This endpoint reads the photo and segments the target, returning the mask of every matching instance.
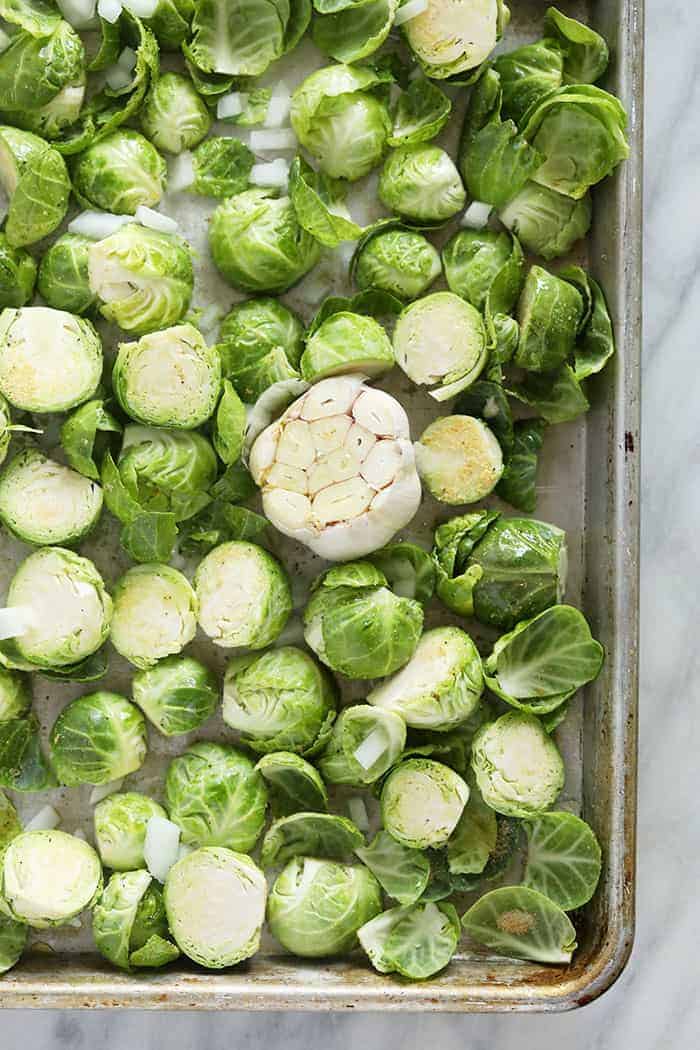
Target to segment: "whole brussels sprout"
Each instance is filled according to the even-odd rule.
[[[226,968],[248,958],[258,950],[265,913],[267,886],[264,875],[250,857],[223,847],[207,847],[194,851],[181,859],[171,868],[166,881],[164,895],[169,927],[181,951],[197,963],[211,969]]]
[[[99,858],[94,850],[87,842],[59,830],[37,830],[24,832],[12,840],[0,859],[0,895],[11,917],[35,929],[43,929],[68,923],[94,902],[102,889],[102,869]]]
[[[102,346],[99,336],[90,322],[66,312],[45,307],[25,307],[20,309],[4,309],[0,315],[0,391],[12,405],[25,411],[40,413],[65,411],[85,401],[92,396],[100,380],[103,366]]]
[[[113,389],[124,411],[134,419],[146,425],[189,428],[199,427],[213,414],[221,389],[221,360],[216,348],[208,346],[202,334],[192,324],[182,324],[143,336],[136,342],[120,344],[112,375]]]
[[[554,805],[564,784],[565,774],[564,764],[555,743],[547,733],[538,718],[526,713],[512,711],[481,727],[475,735],[472,747],[471,764],[478,787],[487,805],[506,816],[526,818],[540,813]]]
[[[169,153],[178,154],[195,146],[202,141],[211,127],[212,119],[205,104],[196,91],[190,79],[178,73],[169,72],[164,74],[152,85],[140,114],[141,125],[144,133],[157,148]]]
[[[32,299],[37,272],[37,264],[25,249],[12,246],[4,233],[0,233],[0,308],[12,307],[17,309],[24,306]]]
[[[255,159],[251,149],[240,140],[232,137],[213,136],[204,140],[192,153],[194,181],[190,189],[195,193],[220,199],[227,198],[249,189],[249,179]]]
[[[320,324],[308,339],[300,364],[303,379],[312,383],[337,374],[351,374],[356,372],[368,377],[376,377],[390,370],[394,364],[394,353],[389,339],[384,329],[374,318],[347,311],[339,311]]]
[[[419,222],[440,223],[454,216],[465,206],[466,194],[458,170],[447,153],[435,145],[420,144],[415,146],[406,146],[392,151],[385,162],[380,176],[378,192],[382,203],[389,209],[408,219]]]
[[[297,956],[316,958],[345,954],[355,946],[358,929],[382,910],[381,889],[374,875],[363,865],[349,865],[308,857],[294,857],[278,876],[270,892],[268,908],[268,919],[272,935],[287,949]]]
[[[406,846],[418,849],[436,848],[445,844],[457,825],[469,797],[469,786],[452,768],[430,759],[422,758],[409,758],[394,768],[383,784],[380,801],[384,828],[399,842]]]
[[[0,474],[0,521],[15,535],[26,542],[39,546],[70,544],[79,541],[93,529],[101,514],[103,499],[102,490],[98,484],[69,468],[48,458],[38,448],[28,448],[16,455]]]
[[[469,416],[455,415],[438,418],[426,428],[416,445],[416,460],[420,476],[435,499],[452,505],[477,502],[493,491],[503,472],[503,458],[501,448],[493,433],[484,422]]]
[[[67,21],[57,19],[53,27],[45,26],[47,32],[30,32],[20,28],[13,34],[8,45],[0,54],[0,110],[6,114],[14,124],[48,138],[58,138],[62,131],[78,119],[85,94],[86,63],[84,46],[79,36]]]
[[[487,302],[492,313],[508,313],[516,302],[522,281],[523,254],[517,238],[502,231],[464,229],[453,236],[443,250],[443,261],[446,279],[449,289],[466,300],[479,310],[484,310]]]
[[[93,910],[92,929],[95,944],[101,954],[117,967],[128,971],[139,965],[160,966],[177,958],[180,951],[167,939],[168,927],[162,893],[147,870],[114,872],[96,903]],[[158,945],[159,957],[155,960],[149,951]],[[169,946],[169,951],[162,952],[164,946]],[[149,954],[143,953],[145,947]]]
[[[337,691],[330,675],[302,650],[287,646],[258,655],[242,655],[229,662],[224,679],[222,716],[225,723],[242,734],[242,741],[253,750],[262,753],[283,750],[307,755],[316,753],[324,747],[336,715]]]
[[[0,666],[0,724],[21,717],[26,714],[31,706],[32,696],[26,677],[19,673]]]
[[[66,786],[76,786],[80,784],[105,784],[124,777],[140,768],[146,756],[147,746],[146,724],[142,714],[136,706],[120,694],[104,691],[98,691],[78,698],[67,705],[56,720],[50,734],[51,762],[59,781]]]
[[[97,651],[108,635],[112,612],[112,601],[97,570],[91,561],[63,548],[45,547],[30,555],[20,565],[9,587],[6,602],[8,606],[31,609],[30,621],[24,633],[12,641],[22,659],[41,668],[60,668],[76,664]]]
[[[65,233],[51,245],[43,256],[39,266],[37,289],[39,293],[49,306],[75,314],[86,314],[96,305],[96,296],[90,287],[88,268],[89,249],[93,242],[88,238],[78,234]]]
[[[196,846],[224,846],[244,852],[251,851],[264,827],[267,796],[265,781],[246,755],[230,746],[207,742],[194,744],[169,764],[165,784],[166,804],[172,821],[180,827],[183,842]]]
[[[131,568],[123,575],[115,587],[113,596],[114,606],[111,630],[111,641],[117,651],[137,667],[146,668],[155,665],[161,658],[180,653],[196,634],[197,599],[189,582],[183,574],[169,565],[141,564]]]
[[[519,238],[526,250],[547,260],[567,254],[575,243],[587,234],[592,220],[592,202],[589,193],[577,200],[534,182],[528,182],[522,190],[497,213],[502,224]]]
[[[320,258],[320,244],[299,225],[289,196],[277,197],[268,189],[251,189],[225,200],[212,214],[209,230],[209,243],[214,261],[221,274],[235,287],[245,291],[283,293],[309,272]]]
[[[201,562],[196,572],[194,585],[199,605],[199,624],[215,644],[224,648],[247,647],[258,650],[270,644],[282,631],[292,610],[290,585],[286,572],[277,560],[260,546],[244,541],[233,541],[216,546]]]
[[[93,206],[115,214],[134,215],[138,206],[152,207],[159,202],[164,191],[167,168],[164,160],[152,144],[139,132],[124,128],[120,128],[90,146],[80,155],[73,169],[73,188],[79,200],[86,206]]]
[[[16,247],[32,244],[51,234],[62,222],[67,211],[71,187],[70,179],[64,158],[45,141],[32,133],[7,126],[0,126],[0,185],[10,199],[4,232],[9,244]]]
[[[491,54],[510,17],[509,11],[502,0],[475,0],[466,6],[458,0],[429,0],[427,9],[406,22],[403,28],[409,45],[429,78],[442,79],[477,68]]]
[[[128,224],[102,240],[92,244],[89,250],[88,265],[90,288],[100,302],[100,311],[107,320],[115,323],[125,330],[140,335],[176,324],[188,310],[193,289],[194,281],[191,253],[188,245],[178,237],[135,224]]]
[[[330,783],[343,783],[361,785],[375,783],[398,760],[406,745],[406,725],[402,718],[390,711],[373,708],[366,704],[357,704],[343,709],[336,722],[328,745],[317,762],[323,775]]]
[[[214,712],[220,699],[217,679],[213,672],[192,657],[182,656],[171,656],[159,660],[154,667],[139,671],[132,680],[132,693],[134,702],[140,707],[148,719],[167,737],[189,732],[200,727]]]
[[[144,849],[147,823],[153,817],[167,818],[167,814],[162,806],[147,796],[134,792],[111,794],[96,805],[93,814],[96,846],[104,866],[115,871],[130,871],[145,867]]]
[[[229,379],[244,402],[253,405],[267,388],[278,382],[299,378],[298,368],[304,345],[303,340],[304,327],[300,319],[283,303],[275,299],[266,297],[250,299],[234,305],[220,326],[218,349],[222,362],[223,374]]]
[[[360,242],[353,263],[353,273],[355,281],[361,289],[377,288],[406,300],[415,299],[424,294],[442,272],[439,253],[422,233],[400,226],[379,227],[374,233]]]

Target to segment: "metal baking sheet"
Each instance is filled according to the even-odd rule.
[[[37,932],[23,961],[0,981],[0,1007],[126,1007],[164,1009],[378,1009],[471,1011],[572,1009],[593,999],[611,985],[624,967],[633,941],[634,909],[638,566],[639,384],[641,289],[641,176],[643,0],[601,0],[595,3],[559,3],[563,11],[592,22],[611,43],[611,64],[606,85],[624,100],[630,116],[630,160],[596,191],[594,225],[583,259],[606,290],[615,323],[618,353],[605,372],[591,384],[592,407],[585,420],[549,429],[539,475],[537,515],[568,530],[571,565],[566,599],[582,608],[609,654],[601,678],[579,696],[557,737],[569,771],[561,803],[583,815],[594,826],[604,849],[604,874],[594,900],[576,919],[580,945],[570,968],[548,967],[481,954],[465,942],[444,974],[418,985],[374,973],[361,952],[341,961],[303,961],[284,954],[269,938],[251,961],[224,973],[206,972],[185,961],[157,974],[125,976],[111,968],[93,949],[88,915],[80,927]],[[215,272],[206,248],[206,226],[213,202],[187,195],[166,198],[161,208],[179,219],[183,233],[200,253],[196,304],[219,303],[225,310],[240,297]],[[159,797],[165,764],[194,738],[233,739],[221,721],[215,718],[198,733],[171,741],[151,731],[148,761],[126,784]],[[324,292],[346,292],[347,247],[327,254],[318,268],[285,298],[308,320]],[[89,787],[13,797],[22,815],[32,814],[47,800],[57,807],[66,831],[81,827],[91,837]],[[106,514],[96,533],[81,547],[112,583],[128,566],[116,543],[117,530]],[[302,606],[308,583],[323,565],[297,544],[271,533],[269,545],[292,572],[297,606]],[[409,413],[414,438],[441,410],[397,371],[381,385],[399,397]],[[547,4],[538,0],[512,0],[513,19],[500,48],[510,48],[535,37]],[[35,678],[35,705],[46,734],[64,703],[92,687],[58,684]],[[293,86],[324,61],[307,42],[268,76]],[[405,537],[429,546],[435,524],[450,517],[449,509],[426,498]],[[350,212],[361,222],[380,215],[373,175],[349,197]],[[30,552],[23,544],[0,536],[0,592],[4,593],[17,561]],[[105,687],[129,693],[130,669],[114,655]],[[220,671],[227,657],[199,635],[191,650]],[[282,641],[299,642],[302,630],[295,616]],[[428,624],[448,620],[436,605],[429,613]],[[363,696],[357,684],[343,694],[345,703]],[[103,327],[106,348],[113,347],[117,332]],[[44,435],[49,450],[57,441],[56,431]],[[191,574],[193,563],[179,565]]]

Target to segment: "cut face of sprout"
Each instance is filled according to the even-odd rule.
[[[420,489],[406,415],[400,405],[387,393],[366,387],[360,377],[346,376],[319,381],[289,407],[279,420],[261,433],[250,451],[250,469],[257,484],[262,488],[264,512],[279,530],[303,542],[316,553],[331,560],[348,560],[378,549],[411,520],[420,503]]]

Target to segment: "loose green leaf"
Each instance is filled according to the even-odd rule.
[[[608,47],[604,38],[590,27],[573,18],[567,16],[554,7],[549,7],[545,14],[544,32],[558,42],[564,55],[563,78],[565,82],[576,84],[593,84],[602,77],[607,68],[609,57]]]
[[[130,954],[129,961],[131,967],[142,968],[160,968],[178,959],[181,953],[174,943],[156,934],[151,936],[142,947]]]
[[[565,364],[556,372],[540,374],[529,373],[522,383],[509,384],[508,394],[530,406],[548,423],[553,424],[572,421],[588,411],[590,404],[574,371],[569,365]]]
[[[370,555],[369,559],[385,576],[390,588],[396,596],[414,599],[424,604],[432,598],[435,588],[435,567],[430,554],[414,544],[403,542],[395,542]]]
[[[174,514],[167,512],[147,512],[138,514],[133,520],[124,525],[120,538],[123,547],[134,561],[142,563],[168,563],[172,554],[178,533],[178,529]]]
[[[460,933],[459,920],[453,905],[429,903],[391,909],[365,924],[358,932],[358,937],[373,965],[381,973],[398,973],[411,980],[424,980],[436,974],[446,966],[456,951]]]
[[[439,134],[449,119],[452,106],[451,99],[435,84],[423,76],[412,79],[405,90],[401,93],[393,113],[393,125],[388,144],[393,147],[405,145],[412,145],[431,140]]]
[[[243,448],[246,425],[246,409],[232,384],[228,379],[223,381],[223,392],[216,411],[213,424],[212,441],[219,457],[226,465],[232,465],[239,459]]]
[[[566,913],[545,896],[523,885],[493,890],[481,897],[464,915],[462,923],[470,937],[477,942],[502,955],[545,963],[568,964],[576,947],[576,932]]]
[[[502,476],[496,488],[498,496],[519,510],[530,513],[536,509],[536,483],[538,464],[538,456],[543,444],[546,425],[543,420],[537,419],[517,420],[514,426],[514,435],[513,446]]]
[[[326,812],[328,807],[328,795],[327,790],[319,773],[312,765],[300,756],[290,752],[273,752],[262,757],[256,767],[267,783],[270,797],[270,803],[275,817],[287,816],[299,812]]]
[[[459,822],[448,842],[447,847],[448,868],[451,875],[463,875],[480,874],[484,869],[496,845],[497,835],[497,821],[495,811],[485,804],[472,778],[470,778],[470,795]]]
[[[347,214],[342,213],[342,198],[337,184],[321,173],[315,172],[302,157],[297,156],[292,163],[289,178],[289,191],[299,224],[310,233],[321,243],[328,247],[335,247],[344,241],[356,240],[363,231]]]
[[[594,833],[587,823],[567,811],[546,813],[525,823],[528,840],[527,862],[522,884],[543,894],[564,910],[569,911],[583,905],[593,896],[601,873],[601,849]]]
[[[596,281],[589,276],[588,279],[592,295],[591,313],[586,325],[578,340],[574,350],[574,361],[573,372],[579,382],[602,370],[615,351],[614,335],[611,320],[603,291]]]
[[[363,835],[352,821],[336,814],[299,812],[274,821],[264,836],[261,854],[261,863],[264,868],[283,865],[293,857],[302,856],[321,857],[340,860],[352,854],[357,847],[364,844]]]
[[[355,850],[357,855],[373,873],[386,893],[404,905],[412,904],[420,898],[427,886],[430,875],[430,864],[428,856],[422,851],[401,844],[385,831],[379,831],[370,844]]]
[[[46,790],[56,785],[56,779],[46,763],[41,747],[39,733],[39,723],[36,717],[32,714],[27,717],[14,719],[0,723],[0,786],[23,792],[34,792]]]

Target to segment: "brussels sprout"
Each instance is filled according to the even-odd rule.
[[[66,233],[53,243],[43,256],[39,266],[37,288],[39,293],[48,305],[56,309],[76,314],[84,314],[90,311],[96,302],[96,297],[90,287],[88,271],[88,256],[91,240],[81,235]]]
[[[283,629],[292,610],[292,602],[289,580],[283,567],[264,549],[254,544],[242,541],[235,541],[216,546],[201,562],[196,572],[194,584],[199,606],[199,624],[215,644],[224,648],[248,647],[254,649],[262,649],[276,639]]]
[[[222,969],[248,958],[258,950],[265,913],[267,886],[262,872],[249,857],[223,847],[207,847],[193,852],[179,860],[171,869],[166,880],[164,896],[169,927],[180,950],[195,962],[211,969]]]
[[[483,310],[488,302],[491,312],[508,313],[516,302],[522,282],[523,254],[517,239],[508,233],[485,230],[461,230],[446,244],[442,255],[447,283],[451,291],[461,296],[478,309]]]
[[[400,597],[415,599],[425,604],[432,598],[435,588],[435,568],[432,558],[421,548],[413,544],[400,541],[389,545],[369,556],[368,560],[384,574],[392,591]]]
[[[483,688],[483,678],[479,653],[469,635],[457,627],[439,627],[424,633],[412,658],[397,674],[375,687],[367,696],[367,703],[397,714],[412,728],[446,730],[464,722],[477,707]]]
[[[310,271],[319,259],[320,249],[318,242],[299,225],[289,197],[274,197],[268,189],[251,189],[225,200],[212,215],[209,230],[209,243],[214,261],[221,274],[235,287],[245,291],[284,292]]]
[[[420,898],[427,885],[430,874],[430,861],[425,853],[404,845],[397,841],[386,831],[379,831],[369,845],[355,849],[357,855],[376,877],[387,895],[399,901],[403,905],[412,904]]]
[[[272,934],[285,948],[297,956],[316,958],[345,954],[355,946],[357,930],[381,911],[381,890],[378,882],[366,867],[345,865],[331,861],[305,857],[297,857],[292,859],[278,876],[271,890],[268,907],[268,920]]]
[[[5,915],[0,911],[0,975],[10,970],[19,960],[27,942],[28,936],[28,927],[23,923],[15,920]]]
[[[113,873],[95,906],[93,912],[92,930],[96,946],[102,955],[119,968],[129,971],[134,965],[138,965],[138,951],[146,945],[150,937],[156,937],[165,942],[168,930],[162,895],[148,871],[144,870]],[[165,961],[174,961],[179,955],[179,951],[171,944],[171,949]]]
[[[267,388],[280,381],[298,378],[298,368],[303,348],[303,326],[299,318],[282,303],[272,298],[257,298],[235,304],[220,326],[218,349],[222,360],[223,373],[231,381],[244,402],[254,404]]]
[[[567,16],[553,7],[549,7],[545,13],[544,24],[545,33],[559,44],[563,53],[563,78],[565,82],[593,84],[606,72],[609,57],[608,46],[604,39],[590,27],[573,18]]]
[[[313,22],[313,41],[321,51],[340,62],[357,62],[375,52],[384,43],[392,28],[399,0],[367,0],[359,4],[350,3],[329,13],[315,14]]]
[[[11,36],[9,44],[0,54],[0,110],[10,118],[12,123],[48,138],[59,137],[63,129],[77,120],[84,98],[86,77],[84,48],[81,39],[68,22],[60,19],[51,28],[44,26],[42,32],[18,30]]]
[[[488,355],[486,330],[481,316],[476,308],[451,292],[436,292],[408,305],[398,318],[393,337],[394,352],[398,364],[414,383],[421,385],[438,385],[430,393],[438,401],[447,400],[474,382],[484,368]]]
[[[39,449],[29,448],[16,455],[0,475],[0,521],[15,535],[26,542],[40,546],[77,542],[90,532],[101,515],[103,497],[100,486],[67,467],[48,459]]]
[[[73,186],[78,198],[85,206],[91,205],[112,213],[134,215],[138,206],[152,207],[160,201],[164,191],[167,168],[164,160],[152,144],[137,131],[122,128],[94,143],[81,154],[73,170]]]
[[[195,637],[197,618],[197,601],[193,588],[183,574],[169,565],[143,564],[131,568],[121,577],[114,591],[114,607],[111,630],[111,641],[117,651],[134,665],[141,668],[151,667],[165,657],[178,654]]]
[[[518,366],[530,371],[539,372],[553,371],[568,358],[573,349],[583,312],[583,303],[580,293],[573,285],[538,266],[532,266],[528,274],[518,307],[518,319],[520,326],[520,337],[514,360]]]
[[[391,147],[416,145],[434,139],[448,122],[452,106],[451,100],[440,88],[425,77],[418,76],[411,79],[406,88],[400,95],[393,113],[393,128],[388,142]]]
[[[46,547],[28,556],[20,565],[9,587],[6,602],[7,606],[31,609],[31,617],[25,632],[13,641],[21,658],[33,665],[46,669],[67,667],[76,664],[97,651],[108,635],[112,612],[112,603],[100,575],[91,561],[63,548]]]
[[[282,865],[295,856],[310,856],[340,860],[352,854],[354,849],[364,843],[363,835],[351,820],[334,814],[313,812],[300,812],[274,821],[266,833],[262,844],[261,861],[263,868]]]
[[[420,475],[435,499],[452,505],[477,502],[493,491],[503,472],[503,459],[501,449],[489,427],[480,420],[467,416],[455,415],[437,419],[426,428],[416,446],[416,460]]]
[[[380,548],[413,518],[420,501],[420,489],[405,411],[389,394],[366,387],[360,377],[344,376],[322,380],[291,404],[279,419],[256,438],[250,453],[250,467],[254,480],[262,488],[264,513],[280,531],[302,542],[320,556],[333,560],[356,558]]]
[[[394,768],[384,782],[381,793],[382,822],[386,830],[399,842],[406,846],[417,849],[434,848],[445,844],[456,827],[469,797],[469,788],[465,781],[449,767],[427,758],[409,758]]]
[[[557,747],[534,716],[518,711],[512,711],[481,727],[473,739],[471,765],[481,794],[487,805],[506,816],[527,817],[538,814],[554,805],[564,783],[564,765]]]
[[[259,753],[284,750],[305,754],[316,754],[326,745],[336,713],[337,692],[331,676],[306,653],[294,647],[287,646],[258,655],[238,656],[229,662],[224,679],[222,716],[225,723],[242,734],[242,742]]]
[[[8,126],[0,126],[0,186],[10,199],[4,232],[9,245],[16,247],[34,243],[49,235],[59,226],[66,214],[71,188],[70,178],[63,157],[39,136]]]
[[[513,397],[535,409],[546,422],[552,424],[570,421],[587,412],[590,406],[589,402],[573,368],[569,364],[565,364],[555,371],[542,374],[528,373],[522,383],[510,383],[509,394]]]
[[[218,703],[219,695],[217,679],[213,672],[192,657],[171,656],[159,660],[156,666],[139,671],[132,680],[133,699],[149,720],[167,737],[189,732],[200,727],[214,712]]]
[[[31,706],[32,696],[28,681],[24,675],[0,666],[0,723],[4,723],[21,717],[27,713]]]
[[[459,918],[453,904],[426,902],[387,910],[363,926],[358,932],[358,939],[378,973],[398,973],[411,980],[423,980],[435,975],[447,965],[456,951],[461,931]]]
[[[530,181],[505,207],[499,210],[498,216],[504,226],[517,236],[526,250],[547,260],[566,254],[579,239],[585,236],[590,227],[592,216],[592,203],[589,194],[577,200]]]
[[[145,867],[144,848],[147,823],[153,816],[166,818],[165,810],[157,802],[146,796],[135,792],[113,793],[97,804],[94,810],[94,828],[96,845],[104,867],[119,871],[133,871]]]
[[[20,308],[30,301],[33,295],[37,271],[37,264],[25,249],[12,246],[4,233],[0,233],[0,308]]]
[[[125,330],[140,335],[176,324],[183,316],[189,307],[194,281],[191,254],[188,245],[178,237],[135,224],[128,224],[90,247],[88,261],[90,288],[100,301],[100,311],[107,320],[115,323]]]
[[[172,820],[181,828],[183,842],[196,846],[225,846],[247,852],[255,846],[264,825],[267,796],[264,780],[249,758],[234,748],[216,743],[200,742],[191,746],[169,764],[165,785],[166,804]]]
[[[517,420],[513,428],[513,446],[502,476],[496,490],[499,497],[518,509],[531,513],[535,510],[537,499],[536,485],[538,466],[538,455],[543,445],[546,426],[545,420],[537,419]]]
[[[467,6],[456,0],[429,0],[427,9],[404,24],[404,30],[408,43],[427,75],[432,78],[442,79],[474,69],[486,60],[495,47],[509,16],[508,9],[501,0],[475,0]]]
[[[232,465],[238,461],[244,446],[247,421],[246,408],[229,380],[223,380],[223,392],[218,404],[214,418],[212,430],[212,441],[219,457],[225,465]]]
[[[297,156],[292,163],[289,173],[289,195],[299,224],[325,247],[336,247],[344,241],[356,240],[363,230],[352,219],[344,204],[344,191],[336,181],[315,170],[301,157]]]
[[[601,849],[594,832],[586,822],[568,811],[543,813],[525,824],[528,840],[527,862],[523,880],[524,885],[543,894],[565,911],[573,910],[588,902],[594,894],[601,872]]]
[[[349,374],[357,372],[364,376],[376,377],[391,369],[394,363],[394,354],[391,343],[381,325],[372,318],[349,312],[340,312],[334,314],[319,326],[308,339],[300,364],[302,376],[306,381],[312,383],[337,374]]]
[[[71,413],[61,426],[60,439],[66,458],[73,469],[95,481],[100,481],[100,473],[94,458],[96,445],[100,434],[120,434],[123,430],[120,422],[109,412],[105,409],[105,402],[99,398],[86,403]]]
[[[564,59],[561,48],[556,44],[552,36],[526,45],[496,57],[493,63],[493,68],[499,77],[502,94],[503,107],[507,115],[520,125],[524,116],[536,102],[562,85]]]
[[[87,842],[58,830],[25,831],[13,839],[0,859],[0,894],[11,918],[37,929],[65,925],[94,903],[102,888],[102,868],[97,854]]]
[[[604,649],[592,636],[585,618],[578,610],[566,605],[554,605],[530,619],[518,623],[513,630],[499,638],[484,665],[485,680],[490,690],[512,706],[533,714],[549,713],[572,696],[577,689],[598,677],[604,658]]]
[[[379,198],[388,209],[416,222],[441,223],[452,217],[464,207],[466,196],[458,171],[448,154],[437,146],[428,145],[404,146],[391,152],[383,166],[379,182]]]
[[[178,73],[166,72],[152,85],[140,114],[140,121],[144,133],[156,148],[172,154],[178,154],[199,144],[205,137],[211,127],[212,119],[206,106],[196,91],[190,79]]]
[[[200,332],[190,324],[183,324],[143,336],[137,342],[120,344],[112,376],[114,391],[124,411],[138,422],[155,426],[194,428],[205,422],[214,412],[221,388],[221,361],[216,348],[208,346]]]
[[[215,137],[204,140],[193,152],[194,180],[192,190],[201,195],[219,198],[227,198],[247,190],[249,186],[249,178],[254,162],[254,155],[244,143],[233,137]]]
[[[275,752],[263,756],[255,766],[266,781],[270,798],[270,806],[275,817],[287,816],[300,811],[311,812],[327,812],[328,794],[319,772],[308,762],[296,754],[289,752]]]
[[[356,180],[368,174],[381,161],[391,129],[391,122],[386,105],[371,93],[381,81],[378,73],[366,67],[354,67],[340,64],[326,67],[313,73],[303,81],[292,96],[291,123],[299,142],[318,160],[321,170],[330,177]]]
[[[192,21],[192,39],[187,52],[199,68],[205,71],[237,77],[253,77],[264,73],[270,64],[281,56],[287,48],[287,35],[292,17],[291,5],[280,0],[250,0],[233,6],[225,0],[206,0],[196,4]]]
[[[86,783],[99,785],[123,778],[141,767],[146,756],[147,746],[146,723],[139,709],[124,697],[113,692],[99,691],[82,696],[68,704],[57,718],[50,735],[51,761],[60,782],[69,787]]]
[[[27,307],[18,309],[6,308],[0,315],[0,391],[12,405],[26,411],[40,413],[65,411],[87,400],[94,392],[101,377],[103,364],[101,340],[90,322],[63,311],[42,307]]]
[[[415,299],[424,294],[441,273],[440,256],[429,240],[415,230],[410,230],[400,225],[387,225],[379,224],[359,243],[353,262],[353,275],[360,288],[377,288],[403,299]]]
[[[405,746],[406,738],[406,728],[403,719],[389,711],[376,710],[364,703],[344,708],[335,724],[329,744],[319,759],[319,768],[326,779],[332,783],[343,783],[363,785],[375,782],[398,760]]]
[[[493,890],[481,897],[463,916],[462,923],[470,937],[475,941],[500,954],[538,962],[560,964],[569,963],[576,946],[576,931],[565,912],[541,893],[524,886],[509,886]]]
[[[418,644],[423,622],[423,608],[416,600],[398,597],[389,590],[385,576],[368,562],[355,562],[332,568],[318,579],[304,615],[305,639],[309,646],[328,667],[350,678],[376,678],[391,674],[409,660]]]

